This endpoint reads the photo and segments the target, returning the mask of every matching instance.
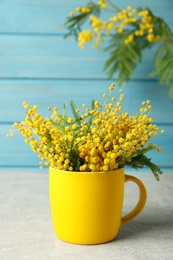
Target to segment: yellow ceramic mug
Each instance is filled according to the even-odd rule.
[[[124,175],[124,169],[120,169],[115,171],[103,172],[75,172],[61,171],[56,169],[50,168],[49,173],[49,180],[50,202],[53,224],[56,233],[59,238],[67,242],[78,244],[97,244],[107,242],[113,240],[116,236],[121,226],[136,217],[141,212],[145,205],[147,196],[145,187],[141,181],[132,176]],[[138,202],[136,206],[129,214],[122,218],[122,212],[124,193],[124,183],[129,181],[135,182],[138,185],[140,193]]]

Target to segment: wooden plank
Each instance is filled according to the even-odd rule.
[[[85,1],[81,4],[80,0],[75,1],[67,0],[62,1],[58,0],[43,0],[45,1],[37,0],[28,1],[26,0],[20,0],[16,1],[12,0],[7,0],[5,1],[1,1],[0,18],[0,33],[49,33],[65,32],[65,29],[63,25],[67,16],[70,11],[75,9],[75,7],[80,6],[83,4],[88,3]],[[163,1],[165,0],[153,1],[147,0],[144,2],[140,2],[140,4],[137,0],[133,2],[133,7],[143,6],[144,7],[148,6],[157,15],[163,18],[172,26],[173,24],[172,17],[173,1]],[[121,8],[125,8],[129,5],[129,1],[125,0],[119,1],[118,6]]]
[[[21,166],[28,167],[39,167],[39,159],[36,154],[34,154],[31,150],[31,148],[24,143],[23,140],[22,136],[18,135],[18,134],[13,138],[7,138],[6,135],[10,127],[10,125],[0,125],[1,129],[0,151],[0,167],[23,167]]]
[[[36,154],[32,152],[30,147],[23,142],[23,137],[21,136],[17,133],[14,137],[8,138],[5,136],[8,131],[10,127],[9,125],[1,125],[1,129],[0,150],[0,167],[22,167],[20,166],[29,167],[36,167],[39,163],[39,159],[37,158],[37,154]],[[152,161],[162,167],[173,167],[173,144],[172,146],[173,140],[173,126],[162,126],[161,124],[160,128],[164,128],[165,130],[165,134],[161,135],[152,141],[155,141],[159,146],[163,146],[164,149],[159,153],[155,151],[148,154],[152,159]]]
[[[80,108],[83,103],[86,103],[88,107],[93,99],[97,99],[101,102],[103,93],[108,92],[108,88],[112,81],[106,80],[94,80],[86,79],[82,80],[76,79],[63,79],[59,80],[53,79],[51,80],[0,80],[0,87],[1,91],[0,100],[0,122],[23,120],[24,116],[24,110],[21,102],[26,101],[32,105],[38,104],[40,113],[44,115],[42,116],[48,115],[47,107],[58,107],[60,112],[64,103],[70,104],[68,103],[73,99]],[[162,86],[158,86],[157,82],[151,81],[132,81],[127,85],[123,86],[123,90],[125,94],[125,99],[123,102],[124,111],[128,111],[131,114],[136,114],[141,106],[141,102],[144,100],[150,99],[153,107],[151,115],[154,119],[155,122],[166,123],[173,123],[173,99],[167,98],[167,92],[168,88]],[[115,94],[118,98],[118,87],[115,87]],[[70,110],[68,106],[68,111]]]
[[[108,57],[108,53],[106,53],[101,50],[93,50],[91,46],[88,46],[86,50],[82,51],[77,44],[72,38],[66,40],[61,36],[56,37],[54,36],[37,36],[33,37],[32,35],[24,36],[8,35],[0,35],[0,48],[1,52],[0,73],[0,78],[24,78],[22,77],[33,78],[96,78],[106,79],[107,75],[103,71],[104,64]],[[154,69],[152,64],[154,48],[153,49],[144,51],[143,60],[137,67],[133,75],[133,79],[144,79],[149,78],[149,73]]]

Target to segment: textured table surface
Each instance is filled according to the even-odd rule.
[[[160,182],[156,182],[151,173],[145,172],[133,174],[132,170],[130,173],[141,179],[147,188],[148,198],[146,206],[142,213],[134,220],[120,228],[119,233],[115,240],[105,244],[90,246],[85,246],[69,244],[58,239],[55,234],[52,225],[49,205],[48,186],[48,176],[47,172],[31,170],[9,171],[1,169],[0,172],[0,260],[85,260],[140,260],[146,259],[169,260],[173,259],[173,172],[167,172],[162,175]],[[138,190],[135,185],[127,183],[126,186],[124,206],[123,214],[126,214],[134,206],[135,202],[134,198],[138,196]]]

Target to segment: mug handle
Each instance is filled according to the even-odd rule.
[[[133,219],[138,215],[140,214],[144,207],[146,202],[147,196],[147,194],[146,189],[144,185],[140,180],[133,176],[129,175],[125,175],[125,182],[131,181],[136,183],[138,185],[139,191],[139,199],[137,204],[133,210],[128,214],[125,216],[121,218],[121,226],[125,224]]]

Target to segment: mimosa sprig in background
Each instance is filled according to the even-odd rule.
[[[106,71],[109,78],[112,78],[117,72],[118,84],[120,85],[124,82],[129,81],[136,67],[142,59],[143,53],[144,50],[156,46],[154,55],[153,57],[154,71],[151,72],[150,76],[157,76],[158,80],[160,84],[166,84],[170,86],[169,92],[169,96],[173,97],[173,34],[167,23],[160,17],[155,16],[153,12],[148,8],[144,8],[140,7],[134,8],[127,6],[127,8],[122,10],[111,1],[106,0],[104,1],[90,1],[81,7],[76,7],[76,11],[71,11],[65,25],[68,31],[66,37],[70,35],[74,36],[78,43],[81,49],[85,49],[86,43],[93,42],[93,48],[99,48],[104,41],[107,47],[104,48],[104,51],[108,52],[108,58],[105,64],[104,70]],[[99,17],[106,12],[110,12],[109,18],[106,21]]]

